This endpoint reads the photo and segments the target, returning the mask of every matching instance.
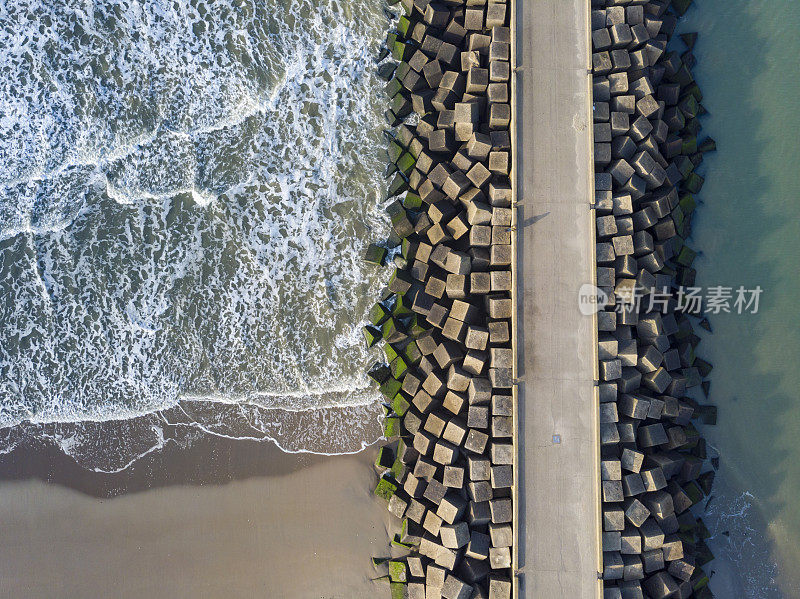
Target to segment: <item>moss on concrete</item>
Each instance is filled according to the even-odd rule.
[[[416,163],[416,161],[412,155],[408,152],[404,152],[399,158],[396,163],[398,169],[407,176],[411,173]]]
[[[390,585],[391,599],[408,599],[408,588],[406,584],[398,582],[391,582]]]
[[[377,328],[369,325],[365,325],[362,330],[368,349],[374,346],[381,340],[382,336],[381,331]]]
[[[409,408],[410,404],[406,398],[401,394],[403,393],[398,393],[392,400],[391,405],[393,412],[399,416],[403,416]]]
[[[402,386],[402,382],[390,377],[383,382],[379,388],[382,394],[387,400],[391,400],[400,390]]]
[[[388,565],[388,571],[391,582],[407,582],[407,566],[405,562],[397,560],[391,560]]]
[[[385,258],[387,253],[387,249],[376,244],[372,243],[368,245],[363,258],[366,262],[381,266],[384,264]]]
[[[397,484],[394,480],[384,476],[379,480],[374,492],[376,496],[380,497],[388,502],[397,490]]]
[[[385,438],[391,438],[399,436],[401,431],[400,426],[400,418],[391,416],[385,418],[383,429]]]
[[[376,326],[380,326],[389,318],[391,314],[389,309],[381,303],[379,302],[374,304],[370,311],[368,318],[369,322]]]

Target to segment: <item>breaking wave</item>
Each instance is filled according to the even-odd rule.
[[[33,436],[51,440],[90,469],[113,470],[168,441],[163,432],[192,428],[195,432],[274,439],[288,451],[348,452],[371,436],[362,425],[342,426],[347,413],[357,422],[370,422],[377,413],[376,398],[363,372],[369,358],[357,327],[381,283],[379,274],[365,268],[360,258],[364,241],[386,231],[380,208],[384,184],[381,178],[379,84],[372,71],[383,24],[379,5],[364,0],[216,1],[158,0],[43,3],[39,0],[0,1],[0,356],[0,451],[7,451]]]

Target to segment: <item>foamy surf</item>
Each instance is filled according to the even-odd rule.
[[[56,444],[87,468],[113,472],[168,443],[185,444],[197,433],[276,441],[285,451],[350,452],[376,439],[372,424],[380,409],[363,373],[369,358],[357,328],[382,281],[360,261],[363,241],[386,230],[379,204],[385,184],[381,178],[379,82],[372,72],[383,23],[379,5],[369,0],[273,3],[254,7],[238,2],[201,3],[183,0],[118,3],[0,3],[0,204],[0,451],[39,439]]]

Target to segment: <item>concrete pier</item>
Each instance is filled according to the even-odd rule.
[[[518,597],[539,598],[597,599],[603,591],[597,574],[601,569],[597,387],[596,328],[594,317],[582,315],[577,306],[580,285],[595,281],[595,214],[591,208],[594,192],[589,3],[585,0],[516,0],[516,175],[517,223],[516,306],[518,402],[518,486],[517,537]]]

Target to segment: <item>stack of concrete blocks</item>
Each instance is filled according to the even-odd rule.
[[[393,231],[386,247],[399,247],[387,292],[371,313],[365,333],[370,346],[382,338],[387,364],[377,364],[370,372],[386,398],[386,437],[400,437],[396,444],[383,449],[376,465],[382,474],[375,492],[387,500],[399,530],[392,543],[408,569],[403,581],[390,576],[393,596],[415,599],[510,599],[512,583],[512,521],[513,449],[511,316],[512,298],[511,103],[511,35],[507,2],[492,0],[400,0],[403,11],[382,55],[391,54],[396,66],[382,64],[378,73],[388,78],[389,168],[389,210]],[[374,247],[368,252],[372,262],[382,262],[383,254]]]
[[[698,384],[708,393],[706,377],[711,366],[694,356],[698,340],[688,316],[677,309],[676,288],[694,284],[693,251],[685,244],[702,178],[696,171],[706,151],[715,149],[712,139],[698,144],[702,95],[692,76],[694,34],[681,35],[683,42],[671,41],[678,19],[692,2],[661,0],[591,0],[596,189],[597,281],[610,300],[598,315],[604,593],[606,599],[711,597],[703,567],[712,557],[703,540],[709,535],[693,507],[709,492],[714,473],[705,466],[706,446],[692,421],[707,421],[714,407],[701,405],[686,396]],[[639,289],[640,304],[629,302],[634,285]]]

